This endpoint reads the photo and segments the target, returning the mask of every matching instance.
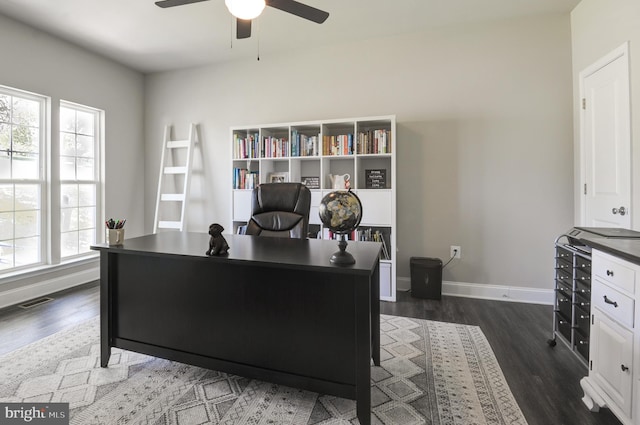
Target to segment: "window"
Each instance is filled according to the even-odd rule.
[[[9,273],[21,273],[32,267],[75,261],[96,254],[88,248],[98,240],[99,223],[103,214],[100,201],[101,179],[100,160],[104,115],[103,111],[64,101],[52,106],[48,97],[0,86],[0,277]],[[51,115],[56,116],[54,108],[59,108],[59,134],[51,134],[47,124]]]
[[[99,120],[99,111],[68,103],[62,102],[60,108],[60,194],[61,230],[60,245],[61,258],[65,258],[89,252],[90,245],[95,243],[97,234],[98,210],[97,206],[99,182],[98,177],[97,147]]]
[[[46,98],[28,93],[10,89],[0,86],[0,271],[43,263],[43,205],[45,189],[44,170],[45,111]]]

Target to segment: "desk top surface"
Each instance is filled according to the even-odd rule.
[[[245,262],[249,265],[256,265],[280,267],[284,265],[294,268],[310,268],[333,272],[340,270],[346,273],[371,273],[375,268],[382,245],[378,242],[348,242],[347,250],[356,260],[355,264],[347,266],[337,266],[330,263],[330,256],[338,250],[338,241],[310,239],[306,240],[242,235],[224,235],[230,247],[227,256],[208,256],[204,253],[208,250],[210,236],[205,233],[177,232],[161,232],[161,233],[126,239],[121,246],[110,246],[106,244],[93,245],[90,249],[116,253],[158,256],[173,255],[197,258],[208,261]]]
[[[634,263],[640,265],[640,239],[608,238],[589,237],[581,239],[582,242],[591,247]]]

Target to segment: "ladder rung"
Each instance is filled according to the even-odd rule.
[[[164,170],[164,174],[186,174],[187,172],[187,167],[183,166],[179,166],[181,167],[165,167]]]
[[[161,196],[161,200],[164,201],[184,201],[185,197],[185,194],[181,194],[177,193],[179,194],[162,194]]]
[[[183,226],[181,221],[159,221],[158,223],[158,227],[160,228],[171,229],[179,229]]]
[[[179,140],[177,141],[168,141],[167,144],[167,148],[187,148],[191,145],[189,140]]]

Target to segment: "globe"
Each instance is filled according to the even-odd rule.
[[[330,261],[337,265],[350,265],[356,262],[354,257],[346,251],[347,244],[345,235],[357,228],[360,223],[362,216],[362,205],[360,200],[357,195],[350,190],[346,191],[341,190],[332,192],[323,197],[319,206],[319,215],[322,223],[334,233],[341,235],[341,238],[338,244],[340,250],[331,256]]]
[[[323,197],[319,206],[319,215],[321,220],[325,227],[338,234],[346,234],[357,228],[362,218],[362,205],[360,200],[356,194],[349,190],[347,191],[335,191],[330,193]]]

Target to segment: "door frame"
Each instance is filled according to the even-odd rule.
[[[586,78],[618,59],[622,59],[628,74],[629,90],[630,88],[629,42],[625,41],[624,43],[579,72],[579,95],[578,99],[579,121],[579,181],[577,187],[577,204],[579,211],[579,225],[586,225],[586,199],[584,189],[586,183],[586,169],[585,136],[585,116],[586,112],[582,106],[582,102],[586,95],[585,91],[584,82]],[[632,198],[633,190],[633,173],[630,169],[630,200],[629,207],[633,206]],[[630,215],[630,228],[633,228],[633,216]],[[629,155],[631,155],[631,148],[632,140],[630,140],[630,148]]]

